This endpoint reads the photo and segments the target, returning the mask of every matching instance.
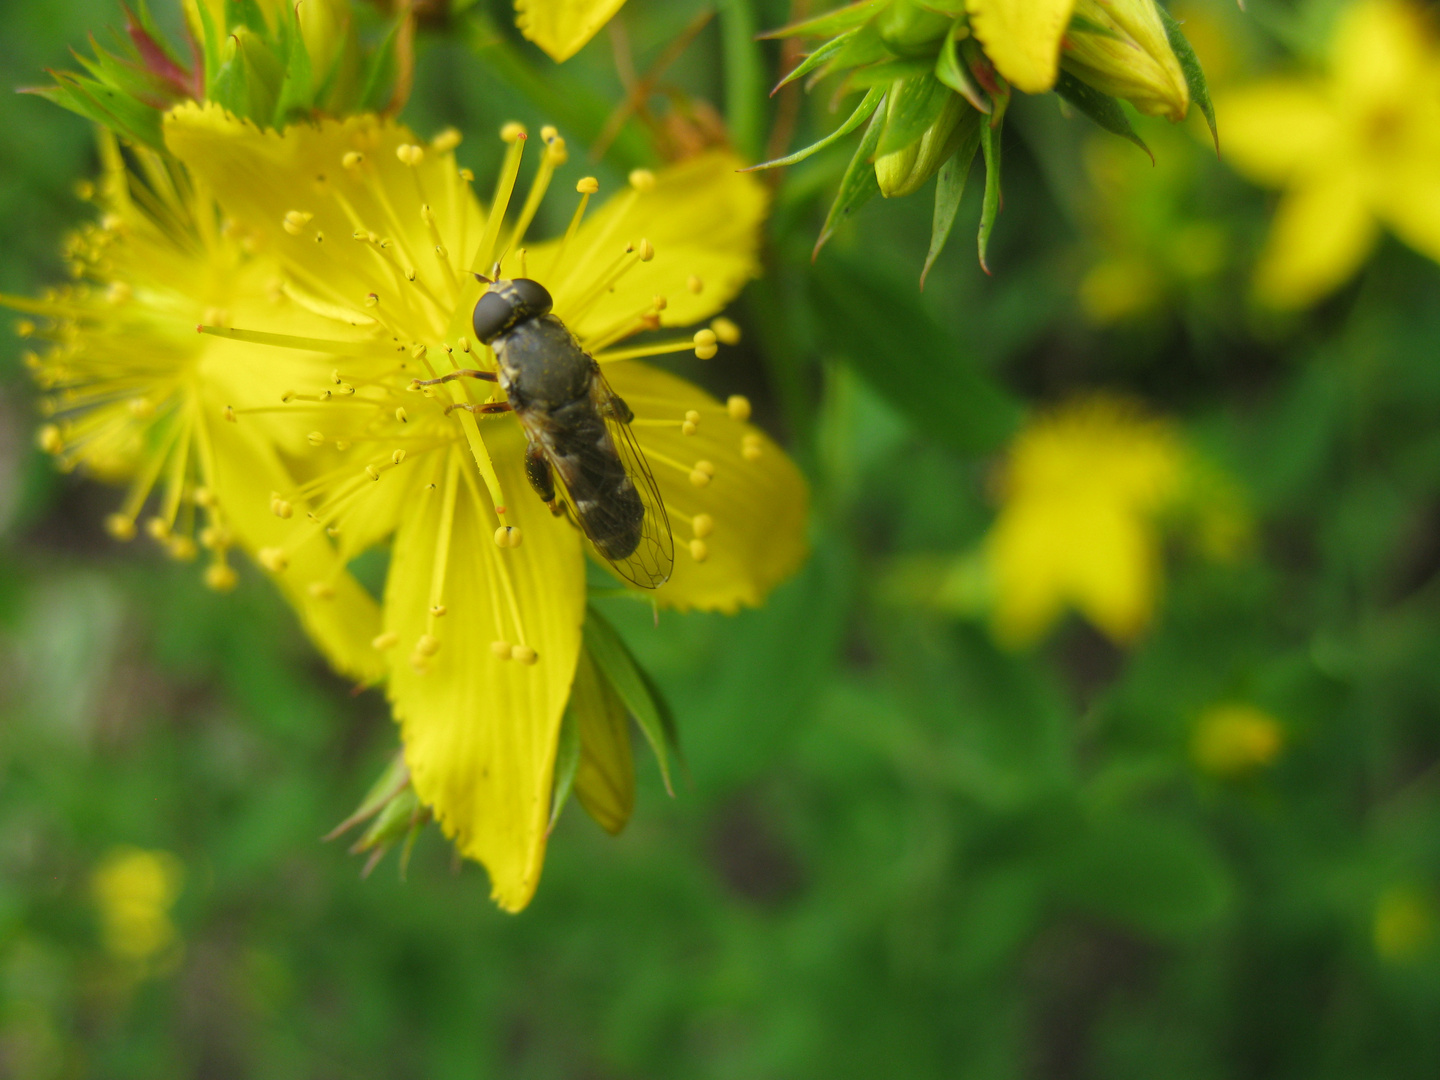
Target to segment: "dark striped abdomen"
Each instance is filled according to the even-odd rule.
[[[618,454],[606,424],[589,397],[550,411],[546,443],[550,459],[565,485],[583,529],[603,557],[612,561],[624,560],[636,550],[641,539],[645,507]]]

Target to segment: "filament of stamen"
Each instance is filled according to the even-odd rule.
[[[695,345],[693,339],[687,338],[609,352],[592,354],[597,362],[604,363],[690,351],[694,351]]]
[[[548,147],[542,152],[539,168],[515,226],[500,254],[501,259],[513,248],[522,242],[552,179],[556,163],[555,156]]]
[[[459,484],[460,455],[452,451],[447,456],[440,520],[432,569],[426,625],[426,635],[435,636],[437,616],[435,610],[441,606],[449,556]]]
[[[581,223],[591,194],[598,191],[598,185],[593,178],[584,178],[576,186],[582,196],[569,224],[547,275],[547,280],[558,281],[558,275],[570,243]]]
[[[526,645],[525,636],[513,585],[500,548],[487,542],[480,545],[486,565],[488,578],[493,573],[498,579],[515,627],[517,644]],[[484,503],[471,475],[466,470],[462,472],[474,500],[477,514],[483,515]],[[495,605],[497,613],[497,635],[502,640],[507,638],[500,624],[497,605]],[[498,517],[500,524],[504,524],[503,517]]]
[[[483,274],[490,273],[494,251],[519,171],[520,164],[527,137],[521,131],[510,145],[503,162],[494,197],[487,216],[484,229],[471,266],[473,271]]]
[[[364,342],[349,342],[311,337],[225,327],[200,325],[195,328],[200,333],[256,344],[318,352],[347,354],[353,356],[388,359],[392,355],[389,350],[379,351],[373,344]]]

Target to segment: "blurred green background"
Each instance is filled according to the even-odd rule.
[[[1052,96],[1019,100],[1005,134],[1006,200],[984,275],[968,242],[981,195],[973,177],[950,248],[918,292],[931,217],[927,196],[868,204],[811,266],[810,247],[851,148],[833,148],[783,176],[767,241],[765,278],[731,312],[747,331],[741,348],[678,368],[721,393],[742,389],[813,480],[813,560],[763,608],[734,618],[663,615],[617,600],[604,607],[672,701],[689,767],[673,800],[647,760],[634,820],[613,840],[573,808],[558,825],[537,899],[520,917],[495,911],[481,869],[457,865],[432,829],[401,883],[392,857],[362,882],[359,861],[317,839],[351,810],[396,745],[381,694],[356,695],[330,674],[258,572],[222,597],[147,546],[119,547],[99,527],[118,494],[55,470],[34,446],[33,398],[14,337],[0,339],[0,1069],[5,1077],[564,1077],[1363,1078],[1434,1077],[1440,1040],[1440,267],[1388,239],[1354,282],[1306,314],[1267,313],[1250,299],[1249,280],[1275,201],[1226,170],[1199,124],[1135,120],[1159,164],[1058,109]],[[1032,647],[1004,649],[966,602],[940,603],[924,583],[962,570],[997,515],[997,466],[1017,416],[1099,390],[1137,400],[1168,421],[1243,509],[1251,539],[1229,558],[1207,559],[1172,528],[1163,589],[1147,630],[1120,645],[1072,614]],[[409,123],[489,135],[504,121],[555,122],[578,149],[594,141],[622,93],[616,48],[644,70],[704,6],[690,0],[630,0],[619,25],[559,70],[514,32],[508,4],[484,2],[425,28]],[[86,214],[72,187],[97,167],[87,124],[35,97],[0,94],[0,291],[24,294],[63,277],[59,237]],[[779,112],[796,107],[797,141],[829,131],[828,92],[769,100],[781,49],[750,37],[791,17],[782,0],[728,0],[662,82],[654,110],[674,124],[718,109],[742,154],[760,156]],[[1190,0],[1187,28],[1219,87],[1303,60],[1332,4]],[[6,88],[32,84],[120,15],[112,0],[55,0],[0,8],[0,71]],[[1261,749],[1228,765],[1203,750],[1203,718],[1224,703],[1243,705],[1264,735]],[[600,169],[652,162],[651,132],[632,120]],[[127,940],[116,890],[139,901],[148,947]],[[473,138],[460,155],[488,177],[495,139]]]

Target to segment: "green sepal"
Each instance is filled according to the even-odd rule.
[[[395,75],[395,50],[402,21],[398,18],[393,22],[379,46],[368,59],[362,81],[363,88],[358,106],[361,111],[378,111],[388,104]]]
[[[875,154],[877,158],[896,152],[917,141],[937,120],[951,96],[951,91],[941,83],[927,70],[925,74],[903,80],[887,97],[885,116],[885,127]]]
[[[934,65],[934,74],[939,81],[962,96],[978,111],[988,116],[992,113],[993,107],[987,96],[976,83],[965,65],[961,63],[958,53],[956,33],[963,24],[957,22],[946,37]]]
[[[965,189],[967,178],[981,139],[981,129],[989,126],[982,122],[964,135],[961,145],[939,170],[937,179],[930,245],[920,279],[920,287],[923,292],[927,276],[947,242]]]
[[[582,654],[571,693],[570,709],[575,715],[581,751],[574,781],[575,796],[592,819],[613,836],[622,831],[633,811],[635,795],[635,777],[627,707],[614,686],[588,654]]]
[[[590,606],[587,611],[583,634],[584,645],[599,672],[606,678],[637,723],[656,756],[667,792],[673,796],[674,792],[670,771],[669,755],[674,746],[673,718],[668,718],[668,709],[663,708],[652,691],[652,685],[620,636],[595,607]]]
[[[386,767],[350,815],[323,838],[328,841],[340,835],[379,812],[405,789],[409,782],[409,771],[404,759],[403,751],[397,750]]]
[[[876,24],[872,21],[857,29],[853,36],[849,37],[842,48],[838,50],[831,63],[834,69],[857,68],[894,59],[895,55],[882,38]]]
[[[861,25],[886,6],[891,0],[859,0],[850,5],[760,34],[761,39],[773,39],[801,35],[829,37]]]
[[[817,258],[821,249],[832,235],[841,218],[848,216],[880,192],[873,165],[873,161],[884,125],[885,110],[882,102],[872,117],[864,136],[847,168],[812,253],[812,261]]]
[[[1218,132],[1213,104],[1208,89],[1208,84],[1198,57],[1182,30],[1181,25],[1162,3],[1156,5],[1165,28],[1168,40],[1185,76],[1191,99],[1200,109],[1210,130],[1217,153],[1219,152]]]
[[[1134,130],[1119,100],[1100,91],[1065,71],[1061,69],[1054,88],[1056,93],[1066,102],[1102,128],[1133,143],[1149,156],[1153,165],[1155,158],[1148,146]]]
[[[890,59],[853,70],[846,76],[843,92],[876,86],[887,87],[896,82],[927,76],[932,73],[933,66],[928,61],[912,59]]]
[[[572,791],[581,756],[581,745],[578,722],[571,707],[567,705],[562,720],[558,738],[552,792],[552,808],[548,828],[553,829]]]
[[[786,156],[741,170],[746,172],[791,165],[807,158],[851,133],[875,112],[885,93],[882,88],[872,88],[849,118],[833,132],[810,146]]]
[[[1001,134],[1003,127],[1003,114],[996,118],[996,122],[982,124],[980,130],[980,141],[986,168],[986,178],[981,217],[977,241],[979,261],[986,274],[992,273],[987,264],[988,244],[998,216],[1001,200]]]
[[[285,68],[280,90],[271,121],[273,128],[282,129],[290,121],[311,112],[315,98],[311,58],[300,28],[298,12],[288,7],[289,16],[288,31],[283,32],[288,53],[284,61]]]
[[[810,73],[841,50],[849,40],[858,33],[858,28],[839,35],[823,44],[809,54],[775,85],[769,93],[772,97],[785,86]]]

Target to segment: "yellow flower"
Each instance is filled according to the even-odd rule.
[[[215,202],[185,169],[142,147],[132,150],[141,172],[128,172],[114,138],[101,133],[104,176],[95,195],[102,217],[70,238],[65,249],[77,282],[39,298],[0,297],[0,302],[45,320],[25,329],[49,348],[26,356],[50,420],[40,431],[40,443],[66,471],[77,468],[108,481],[128,483],[128,494],[105,526],[120,541],[133,538],[148,504],[143,529],[177,559],[194,559],[202,548],[211,553],[205,581],[223,592],[236,584],[227,551],[237,544],[253,552],[279,541],[285,524],[263,509],[271,492],[294,486],[283,452],[262,428],[225,423],[227,403],[264,370],[244,367],[235,343],[195,333],[197,324],[270,313],[266,292],[277,281],[275,265],[255,256],[223,223]],[[329,581],[333,597],[325,604],[292,589],[290,595],[312,635],[339,670],[361,681],[373,681],[383,670],[367,644],[380,625],[376,603],[350,577],[328,543],[298,546],[293,557],[310,578]],[[308,318],[299,318],[289,328],[302,329]]]
[[[180,892],[183,870],[180,861],[170,852],[123,847],[111,851],[93,873],[91,881],[92,892],[100,914],[102,940],[106,950],[118,959],[137,963],[152,959],[176,941],[177,933],[169,914]]]
[[[556,62],[563,62],[580,50],[622,7],[626,0],[515,0],[518,26],[525,37],[535,43]]]
[[[1001,477],[1003,507],[984,544],[994,597],[992,619],[997,638],[1011,646],[1023,646],[1039,638],[1069,606],[1075,608],[1111,638],[1120,643],[1132,641],[1148,624],[1161,581],[1161,552],[1157,518],[1175,496],[1182,482],[1183,450],[1176,432],[1167,423],[1145,416],[1134,404],[1107,397],[1079,400],[1036,419],[1015,439]]]
[[[1038,94],[1052,89],[1058,75],[1061,42],[1075,6],[1075,0],[966,0],[972,30],[999,71],[1013,86],[1027,93]]]
[[[1317,301],[1346,281],[1370,254],[1382,224],[1430,259],[1440,259],[1440,58],[1427,14],[1403,0],[1363,0],[1350,6],[1336,24],[1325,77],[1276,79],[1225,95],[1216,107],[1225,113],[1226,158],[1250,180],[1285,189],[1257,273],[1256,290],[1264,302],[1293,309]]]
[[[1203,771],[1219,777],[1237,777],[1271,764],[1280,753],[1284,742],[1284,732],[1275,717],[1252,705],[1238,703],[1227,703],[1212,706],[1204,711],[1196,724],[1191,741],[1191,756],[1197,767]]]
[[[518,911],[534,893],[543,860],[560,724],[580,660],[586,596],[583,536],[565,518],[554,516],[527,484],[523,433],[512,415],[477,415],[496,384],[465,378],[421,388],[416,381],[467,369],[496,370],[489,348],[471,338],[471,315],[483,288],[471,274],[500,262],[505,276],[532,277],[548,288],[563,319],[636,415],[631,427],[656,478],[676,540],[674,576],[653,594],[659,606],[727,611],[757,602],[803,559],[807,492],[798,472],[774,443],[748,423],[749,403],[738,397],[721,404],[682,379],[635,361],[639,357],[691,351],[708,358],[735,330],[728,322],[676,339],[626,346],[625,339],[660,326],[693,324],[716,313],[752,274],[766,194],[731,156],[716,151],[654,173],[632,173],[630,186],[587,219],[584,214],[597,182],[582,178],[580,205],[562,239],[524,248],[527,227],[566,150],[547,128],[534,183],[515,219],[505,222],[527,138],[519,125],[506,126],[507,152],[491,213],[485,213],[453,156],[454,132],[424,145],[402,126],[366,116],[266,133],[213,107],[182,106],[166,118],[166,144],[209,186],[248,241],[282,268],[281,302],[267,315],[212,330],[256,358],[321,356],[332,374],[317,380],[297,366],[290,397],[317,447],[348,446],[341,460],[315,459],[289,500],[313,499],[314,515],[265,558],[282,579],[297,574],[291,551],[329,533],[344,559],[394,533],[378,651],[383,653],[413,788],[463,853],[486,864],[498,903]],[[273,330],[294,305],[330,321],[327,333],[293,337]],[[268,400],[257,385],[246,405]]]
[[[1433,900],[1412,887],[1397,886],[1389,889],[1378,898],[1374,913],[1372,934],[1376,951],[1384,959],[1398,964],[1413,960],[1425,951],[1435,939],[1436,918]]]

